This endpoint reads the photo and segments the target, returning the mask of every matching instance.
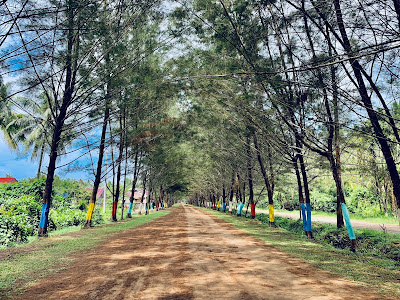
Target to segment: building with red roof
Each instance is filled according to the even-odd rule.
[[[97,200],[101,199],[104,195],[104,188],[98,188],[96,196],[96,200]],[[93,188],[87,188],[86,190],[90,192],[94,191],[93,190]]]
[[[8,183],[6,184],[14,183],[18,181],[16,178],[12,177],[0,177],[0,183]]]

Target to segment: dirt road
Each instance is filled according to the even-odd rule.
[[[382,224],[357,220],[351,220],[352,226],[359,229],[370,229],[379,231],[383,231],[383,228],[390,233],[400,234],[400,226],[396,224]],[[327,223],[336,225],[336,217],[320,216],[312,216],[312,221],[314,222]],[[299,211],[294,211],[292,212],[275,212],[275,216],[278,216],[286,218],[299,219]],[[268,210],[256,209],[256,213],[263,213],[268,214]]]
[[[25,293],[14,299],[177,299],[302,299],[385,299],[384,297],[373,295],[370,291],[311,267],[299,259],[292,258],[259,240],[235,229],[230,225],[196,208],[180,206],[167,215],[152,222],[128,231],[121,232],[111,240],[99,246],[90,253],[75,255],[75,260],[67,269],[47,277],[28,288]]]

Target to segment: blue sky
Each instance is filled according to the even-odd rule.
[[[30,177],[35,177],[37,171],[38,165],[38,161],[31,161],[29,155],[23,156],[20,155],[15,151],[10,150],[2,135],[0,133],[0,177],[4,177],[6,174],[10,174],[18,180],[21,180]],[[68,178],[81,179],[85,180],[89,179],[89,173],[82,171],[69,172],[68,174],[65,174],[65,167],[63,173],[63,169],[57,169],[56,174],[63,178]],[[45,160],[42,166],[42,171],[47,169],[47,160]],[[61,165],[64,162],[60,162]]]

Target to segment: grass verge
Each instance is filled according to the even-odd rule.
[[[93,251],[96,246],[109,237],[113,233],[130,229],[152,221],[169,213],[171,211],[162,211],[154,212],[148,215],[134,216],[134,218],[104,226],[94,227],[90,229],[77,231],[62,235],[56,235],[39,239],[23,247],[19,247],[17,252],[4,260],[0,260],[0,299],[11,296],[9,294],[20,292],[23,288],[44,276],[57,272],[65,268],[73,260],[70,255],[78,252],[89,251]]]
[[[242,230],[291,255],[302,259],[317,268],[329,272],[334,275],[350,280],[365,287],[372,288],[375,292],[396,297],[400,299],[400,269],[397,263],[391,259],[375,257],[357,253],[353,253],[348,250],[337,249],[330,245],[322,243],[311,242],[306,238],[281,228],[272,228],[258,220],[254,220],[242,218],[203,208],[202,209],[231,224],[238,229]]]

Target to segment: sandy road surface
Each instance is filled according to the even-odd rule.
[[[14,299],[208,299],[334,299],[386,299],[351,283],[310,267],[299,259],[295,259],[236,229],[230,225],[196,208],[180,206],[167,215],[143,226],[117,234],[113,239],[97,247],[93,252],[75,255],[75,260],[67,269],[47,277],[28,288],[25,293]]]
[[[392,233],[400,234],[400,226],[396,224],[382,224],[358,220],[351,220],[352,226],[359,229],[370,229],[379,231],[383,231],[381,225],[383,225],[387,232]],[[312,221],[314,222],[327,223],[336,225],[336,217],[320,216],[312,216]],[[299,217],[299,212],[298,211],[294,212],[275,212],[275,215],[278,216],[287,218],[298,219]],[[263,213],[268,214],[268,210],[256,209],[256,213]]]

